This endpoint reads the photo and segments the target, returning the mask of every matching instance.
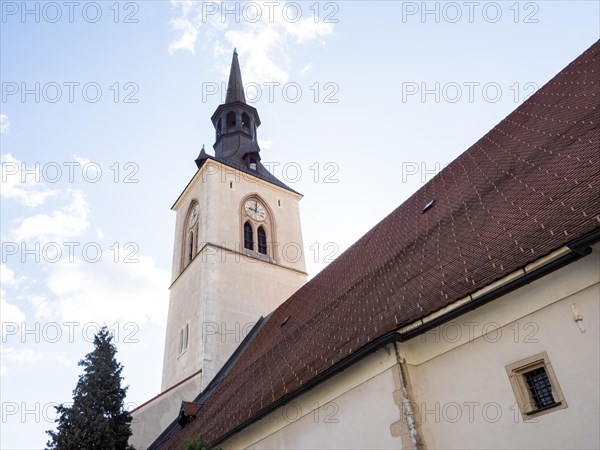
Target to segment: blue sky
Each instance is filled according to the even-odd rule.
[[[203,144],[211,151],[215,135],[209,118],[221,101],[233,47],[237,47],[248,94],[263,120],[258,132],[263,159],[280,179],[304,195],[301,210],[307,268],[311,277],[449,163],[600,37],[598,2],[326,2],[284,3],[159,1],[115,2],[74,2],[71,10],[62,2],[2,2],[1,33],[2,273],[2,425],[0,448],[42,448],[47,439],[43,431],[52,427],[53,404],[69,401],[80,371],[77,361],[90,351],[96,324],[107,324],[114,330],[132,407],[159,392],[175,219],[170,207],[196,170],[194,161]]]

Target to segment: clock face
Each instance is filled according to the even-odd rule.
[[[190,226],[193,225],[194,225],[198,218],[199,214],[199,207],[197,204],[190,216]]]
[[[258,221],[263,221],[266,217],[266,211],[263,205],[259,202],[255,200],[249,200],[244,204],[245,210],[250,217]]]

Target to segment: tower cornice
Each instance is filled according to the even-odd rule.
[[[299,201],[303,196],[302,194],[287,186],[274,177],[272,177],[274,181],[266,180],[257,173],[251,173],[238,167],[235,167],[225,161],[223,161],[206,154],[199,164],[200,166],[196,173],[192,177],[177,199],[171,207],[173,211],[177,210],[183,200],[191,190],[195,183],[204,176],[208,176],[206,173],[208,165],[213,164],[223,170],[226,170],[234,174],[239,173],[242,178],[252,180],[252,182],[268,186],[272,189],[290,194]]]

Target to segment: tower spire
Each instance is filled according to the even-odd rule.
[[[246,103],[240,68],[238,58],[237,50],[235,47],[233,54],[227,90],[225,104],[229,103],[238,102]]]
[[[217,107],[211,118],[212,123],[215,128],[214,159],[273,183],[286,189],[290,189],[274,177],[261,162],[260,149],[257,136],[257,130],[261,123],[258,112],[254,107],[247,103],[245,99],[237,50],[234,48],[226,98],[225,102]],[[203,148],[195,162],[199,170],[208,156]]]

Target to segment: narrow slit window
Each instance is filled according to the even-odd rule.
[[[185,329],[183,340],[183,348],[184,350],[188,348],[189,336],[189,324],[186,324]]]
[[[194,256],[194,233],[192,232],[190,232],[189,237],[189,245],[188,262],[190,262],[193,260]]]

